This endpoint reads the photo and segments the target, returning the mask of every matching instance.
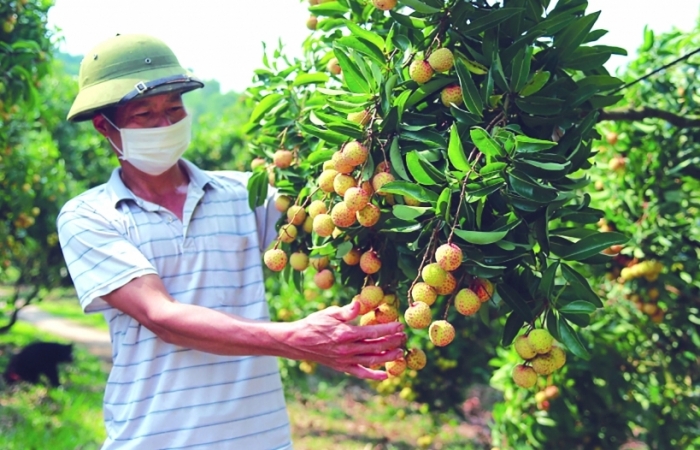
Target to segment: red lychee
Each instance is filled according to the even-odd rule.
[[[377,272],[381,269],[381,262],[376,252],[371,250],[362,254],[360,260],[360,267],[363,272],[367,274],[373,274]]]

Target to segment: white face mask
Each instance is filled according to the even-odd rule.
[[[105,118],[115,129],[119,130],[123,149],[118,148],[112,140],[108,138],[112,145],[120,155],[119,159],[127,161],[140,171],[155,176],[161,174],[176,164],[189,145],[191,138],[191,116],[187,115],[177,123],[162,127],[150,128],[117,128],[106,116]]]

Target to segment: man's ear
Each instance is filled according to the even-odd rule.
[[[101,134],[106,137],[108,137],[108,128],[110,125],[105,118],[101,113],[97,113],[92,117],[92,122],[95,129]]]

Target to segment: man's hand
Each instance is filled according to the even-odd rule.
[[[385,371],[369,369],[371,366],[394,360],[404,355],[401,347],[406,339],[402,324],[397,322],[386,324],[363,326],[348,324],[359,315],[360,306],[357,301],[343,307],[331,307],[312,314],[294,324],[294,329],[287,344],[291,346],[296,358],[313,361],[326,365],[336,370],[350,374],[360,378],[383,380],[388,376]]]

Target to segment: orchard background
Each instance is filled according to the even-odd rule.
[[[379,285],[390,297],[364,320],[402,317],[416,296],[408,291],[422,280],[422,268],[436,262],[435,249],[449,242],[462,250],[462,263],[452,270],[454,289],[435,283],[443,292],[430,307],[432,320],[444,319],[454,327],[455,339],[445,347],[432,344],[427,328],[409,329],[409,347],[424,350],[428,364],[419,371],[410,369],[383,382],[362,386],[382,398],[400,397],[438,424],[450,417],[473,421],[473,410],[483,411],[489,436],[481,445],[499,448],[617,448],[634,443],[656,449],[700,447],[699,374],[700,329],[698,186],[700,156],[697,77],[700,56],[694,55],[640,81],[642,76],[700,48],[700,30],[655,36],[649,30],[635,60],[616,78],[602,67],[609,57],[625,50],[595,44],[602,35],[585,1],[514,0],[496,7],[485,1],[402,0],[398,5],[351,0],[340,0],[311,5],[304,59],[290,59],[280,48],[266,53],[253,85],[245,93],[220,95],[216,81],[184,97],[199,130],[186,157],[207,169],[254,169],[250,184],[252,207],[263,198],[271,182],[293,204],[305,207],[322,200],[332,223],[331,233],[313,231],[313,224],[300,220],[295,238],[276,246],[291,259],[279,273],[269,272],[267,284],[273,320],[295,320],[321,308],[349,303],[365,285]],[[76,92],[77,59],[54,50],[45,22],[50,1],[26,0],[0,4],[0,158],[0,282],[10,289],[0,308],[0,331],[12,335],[18,309],[46,297],[55,287],[71,287],[56,240],[55,216],[67,198],[104,181],[116,163],[107,146],[86,126],[65,123],[66,109]],[[539,376],[531,389],[515,386],[513,369],[524,362],[510,343],[533,328],[547,329],[566,351],[566,364],[554,373]],[[348,222],[356,216],[335,208],[346,201],[334,186],[319,189],[319,176],[328,169],[347,174],[350,186],[375,191],[368,201],[379,220],[370,227]],[[306,362],[280,361],[288,385],[305,385],[314,392],[345,377]],[[382,267],[370,275],[349,260],[356,252],[379,258]],[[349,143],[368,149],[362,162],[340,170]],[[313,266],[301,271],[290,268],[292,252],[309,254]],[[454,61],[437,71],[419,63],[444,58],[446,48]],[[485,302],[470,303],[465,288],[472,288]],[[425,438],[415,445],[439,448],[440,442]],[[469,312],[466,317],[457,311],[458,303]],[[492,296],[484,279],[496,286]]]

